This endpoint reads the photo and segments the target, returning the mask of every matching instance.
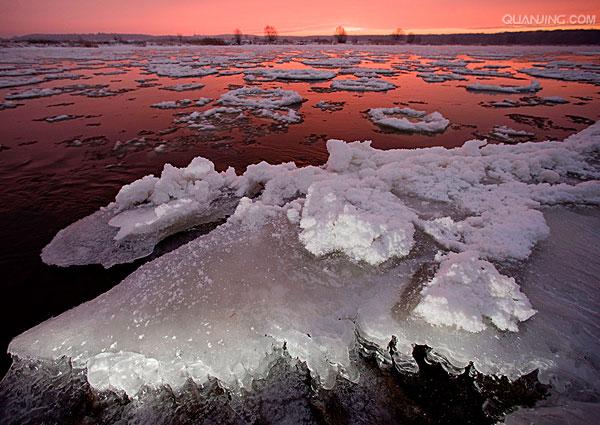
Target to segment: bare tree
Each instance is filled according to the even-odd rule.
[[[401,42],[405,40],[406,36],[404,31],[400,28],[396,28],[392,33],[391,36],[395,42]]]
[[[240,45],[241,45],[242,39],[242,33],[239,28],[236,28],[234,31],[234,40],[235,44]]]
[[[347,34],[343,26],[338,26],[335,31],[334,36],[337,42],[340,43],[346,43],[347,39]]]
[[[277,30],[276,30],[274,26],[268,25],[264,28],[265,39],[266,37],[267,42],[272,43],[276,41],[278,36]]]

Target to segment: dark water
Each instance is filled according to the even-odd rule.
[[[497,124],[534,132],[536,140],[561,139],[585,127],[585,120],[569,118],[568,114],[593,120],[599,119],[598,87],[589,84],[543,79],[541,96],[563,96],[569,104],[505,109],[484,107],[479,103],[520,96],[467,92],[464,85],[477,81],[477,77],[437,84],[425,83],[412,72],[382,77],[400,87],[384,93],[320,92],[314,88],[327,88],[331,82],[266,82],[261,87],[279,87],[297,91],[307,100],[299,109],[304,122],[284,128],[278,127],[267,121],[254,118],[248,124],[207,135],[173,124],[173,114],[212,107],[165,110],[152,109],[149,105],[163,100],[196,99],[201,96],[216,99],[230,87],[245,84],[241,75],[177,79],[146,74],[136,62],[157,54],[151,50],[132,51],[117,60],[105,60],[103,52],[85,54],[100,59],[93,66],[83,60],[63,59],[60,53],[49,55],[41,49],[38,60],[32,51],[4,49],[0,54],[2,66],[22,69],[38,66],[84,68],[71,71],[83,75],[78,81],[58,80],[32,86],[0,89],[0,97],[32,87],[59,87],[71,84],[107,84],[112,89],[132,89],[117,96],[94,98],[67,93],[50,97],[15,101],[22,106],[0,111],[1,144],[0,153],[0,271],[2,285],[0,351],[4,352],[13,337],[46,319],[105,292],[138,267],[141,262],[105,269],[99,266],[74,267],[65,269],[43,265],[39,256],[41,250],[59,230],[110,202],[122,185],[149,173],[159,173],[165,162],[182,167],[198,154],[211,159],[220,170],[232,165],[240,172],[249,164],[265,160],[271,162],[294,161],[300,165],[323,163],[327,157],[325,143],[327,139],[372,140],[375,147],[385,149],[436,146],[454,147],[478,135],[485,135]],[[403,105],[432,112],[439,111],[453,123],[443,134],[431,136],[383,131],[366,119],[364,111],[372,107],[389,107]],[[514,70],[541,61],[555,59],[593,61],[598,59],[564,53],[544,53],[507,60],[493,60]],[[263,66],[294,68],[302,66],[294,60],[277,63],[281,58],[302,57],[303,53],[294,48],[273,53],[261,53]],[[362,66],[388,67],[399,60],[427,60],[417,54],[388,55],[384,61],[372,62],[365,60]],[[232,51],[175,51],[160,52],[160,55],[177,57],[228,54]],[[200,81],[206,87],[180,93],[159,89],[163,86]],[[328,113],[313,106],[321,100],[345,102],[342,110]],[[526,85],[531,77],[516,74],[523,79],[489,78],[482,83]],[[540,126],[520,123],[507,115],[516,113],[545,118]],[[39,120],[58,114],[83,115],[77,119],[53,123]],[[136,80],[157,77],[154,87],[140,87]],[[127,73],[116,75],[94,75],[100,71],[109,71],[123,68]],[[10,358],[3,353],[0,373],[4,373],[10,364]],[[127,148],[115,148],[115,142],[134,140]],[[153,149],[161,143],[167,146],[161,153]],[[172,128],[176,130],[165,135],[160,132]]]

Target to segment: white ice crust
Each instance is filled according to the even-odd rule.
[[[290,106],[301,103],[304,99],[296,92],[291,90],[275,89],[264,89],[257,87],[244,87],[232,90],[222,95],[218,101],[218,103],[229,106],[259,108],[270,109]]]
[[[368,115],[372,122],[378,125],[405,132],[428,133],[437,133],[445,131],[450,123],[440,112],[435,112],[428,114],[424,111],[420,111],[406,107],[402,108],[398,107],[390,108],[372,108],[368,110]],[[403,115],[401,118],[394,115]]]
[[[372,91],[387,91],[396,88],[396,85],[392,83],[379,78],[362,77],[357,79],[336,79],[331,84],[331,89],[339,90],[363,92]]]
[[[470,332],[480,332],[487,328],[483,318],[489,319],[499,330],[518,331],[517,323],[528,319],[535,314],[528,299],[520,290],[514,279],[500,274],[492,264],[479,258],[476,252],[467,251],[460,253],[451,253],[442,259],[436,275],[421,292],[423,298],[414,310],[415,314],[433,325],[455,326]]]
[[[506,85],[500,85],[482,84],[478,82],[471,84],[467,86],[467,90],[474,91],[490,92],[509,93],[534,93],[542,89],[541,84],[537,81],[533,80],[530,84],[522,86]]]

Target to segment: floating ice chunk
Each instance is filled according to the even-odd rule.
[[[569,101],[564,98],[560,96],[545,96],[547,97],[542,97],[542,101],[546,103],[563,104],[569,103]]]
[[[124,70],[112,70],[110,71],[102,71],[94,73],[94,75],[101,76],[109,76],[126,74],[128,72]]]
[[[346,102],[342,101],[337,102],[335,101],[326,101],[322,100],[320,101],[313,106],[316,108],[318,108],[324,111],[326,111],[330,112],[342,110]]]
[[[373,108],[369,109],[368,114],[371,121],[378,125],[392,128],[396,130],[407,132],[430,133],[434,133],[443,132],[451,123],[438,112],[434,112],[429,114],[423,111],[418,111],[411,108],[406,108],[394,107],[392,108]],[[418,120],[412,121],[404,117],[399,118],[391,116],[400,114]]]
[[[502,72],[495,69],[475,69],[463,68],[459,67],[457,68],[452,68],[452,71],[456,74],[468,75],[490,77],[495,77],[512,78],[515,76],[509,72]]]
[[[596,84],[600,84],[600,72],[596,71],[577,69],[566,69],[556,66],[548,65],[544,67],[538,67],[519,69],[519,72],[535,77],[569,81],[573,81],[586,82]]]
[[[163,109],[170,109],[185,108],[193,105],[193,101],[189,99],[180,99],[182,100],[170,101],[164,101],[157,103],[151,105],[152,108]]]
[[[232,186],[236,178],[235,172],[231,168],[221,173],[215,171],[212,162],[198,156],[186,168],[178,168],[166,164],[160,177],[146,176],[122,188],[116,196],[114,203],[92,215],[75,223],[58,233],[42,252],[42,258],[46,263],[64,266],[78,264],[100,263],[107,267],[120,263],[131,261],[150,254],[158,242],[170,235],[200,224],[213,222],[232,214],[240,197],[234,196]],[[89,240],[95,241],[92,245]]]
[[[394,256],[406,256],[412,248],[414,228],[413,223],[417,216],[391,193],[360,186],[359,182],[345,179],[338,181],[326,181],[314,183],[310,188],[302,211],[300,239],[308,251],[318,256],[340,251],[357,261],[364,261],[373,265],[381,263]]]
[[[147,70],[160,76],[180,78],[191,77],[199,77],[218,73],[217,69],[210,67],[198,67],[177,63],[161,63],[157,64],[148,64]]]
[[[272,81],[273,80],[304,80],[309,81],[318,80],[328,80],[333,78],[337,75],[335,72],[311,69],[283,69],[261,68],[259,69],[254,69],[245,71],[245,76],[258,77],[262,80]]]
[[[217,116],[223,114],[239,114],[243,112],[242,109],[238,108],[230,107],[215,107],[207,110],[197,114],[199,114],[206,118],[206,117]]]
[[[495,101],[482,104],[485,106],[500,107],[516,107],[533,106],[544,105],[553,106],[559,104],[569,103],[567,100],[559,96],[537,97],[539,96],[526,96],[528,97],[523,97],[517,100],[509,99],[505,99],[501,101]]]
[[[158,206],[171,200],[191,197],[200,202],[209,202],[218,195],[218,191],[231,182],[236,177],[234,171],[230,168],[225,174],[215,171],[213,162],[201,157],[195,157],[186,168],[178,168],[169,164],[165,165],[160,178],[156,178],[152,176],[147,176],[129,185],[124,186],[119,192],[115,199],[116,208],[121,211],[146,202]]]
[[[531,93],[536,92],[542,89],[542,88],[539,82],[534,80],[528,85],[523,86],[501,85],[494,85],[482,84],[478,82],[467,86],[467,90],[472,91],[494,92],[505,93]]]
[[[328,58],[302,60],[302,63],[306,65],[317,67],[332,68],[337,68],[350,66],[359,64],[361,61],[360,59],[352,58],[341,58],[327,57]]]
[[[495,126],[490,133],[490,137],[509,143],[513,143],[524,140],[529,140],[536,136],[535,134],[524,130],[517,130],[504,126]]]
[[[195,101],[195,106],[204,106],[211,102],[213,99],[205,97],[202,97]]]
[[[5,88],[22,86],[36,84],[43,82],[45,78],[34,76],[27,76],[25,77],[0,77],[0,88]]]
[[[188,127],[203,131],[212,131],[223,130],[239,124],[243,120],[246,118],[242,109],[231,107],[222,106],[220,107],[214,107],[204,111],[195,111],[188,115],[180,116],[175,122],[187,123]]]
[[[63,93],[63,90],[56,88],[34,88],[28,90],[16,93],[11,93],[5,96],[5,99],[9,100],[28,99],[34,98],[45,97],[56,95]]]
[[[334,80],[331,84],[331,88],[336,90],[355,91],[363,92],[364,91],[387,91],[396,88],[396,85],[387,81],[377,78],[371,78],[363,77],[355,80],[347,79],[342,79]]]
[[[51,123],[69,120],[77,119],[83,117],[79,115],[66,114],[62,114],[60,115],[52,116],[44,118],[45,121]]]
[[[429,83],[435,83],[456,80],[466,80],[467,78],[461,75],[454,73],[443,73],[425,72],[417,73],[417,77],[421,78],[425,81]]]
[[[263,117],[270,118],[278,122],[285,124],[293,124],[298,123],[302,121],[302,117],[298,114],[296,110],[288,108],[286,113],[281,113],[271,109],[262,109],[254,110],[253,113],[258,116]]]
[[[393,75],[397,72],[393,69],[382,68],[362,67],[345,67],[340,70],[340,74],[351,74],[357,77],[376,77],[380,75]]]
[[[16,102],[6,101],[8,102],[0,102],[0,111],[2,110],[9,109],[13,109],[23,104],[14,103]]]
[[[199,89],[205,86],[203,85],[205,84],[197,83],[182,83],[184,84],[179,84],[168,86],[162,87],[162,89],[167,90],[179,92],[195,90]]]
[[[536,313],[525,294],[523,294],[513,278],[501,275],[491,263],[479,259],[476,253],[470,252],[450,253],[442,260],[435,276],[421,292],[422,299],[414,310],[415,314],[433,325],[452,326],[472,332],[479,332],[487,328],[484,319],[489,319],[498,329],[518,332],[518,322],[527,320]]]
[[[219,104],[227,105],[254,108],[270,109],[286,107],[302,103],[304,99],[296,92],[291,90],[284,90],[279,88],[273,89],[264,89],[256,87],[244,87],[227,92],[222,95],[218,101]]]

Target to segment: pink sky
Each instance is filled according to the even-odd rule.
[[[160,34],[217,34],[230,33],[237,27],[245,33],[261,34],[265,24],[275,25],[280,34],[300,35],[315,34],[331,34],[336,26],[343,25],[350,34],[387,33],[397,27],[416,33],[432,32],[489,31],[524,29],[502,24],[503,15],[596,15],[595,28],[600,28],[600,0],[546,0],[542,1],[520,0],[506,0],[495,2],[468,0],[435,1],[431,0],[308,0],[304,1],[274,0],[99,0],[0,0],[0,36],[8,36],[32,33],[89,33],[102,32]],[[566,26],[561,27],[589,28],[590,26]]]

